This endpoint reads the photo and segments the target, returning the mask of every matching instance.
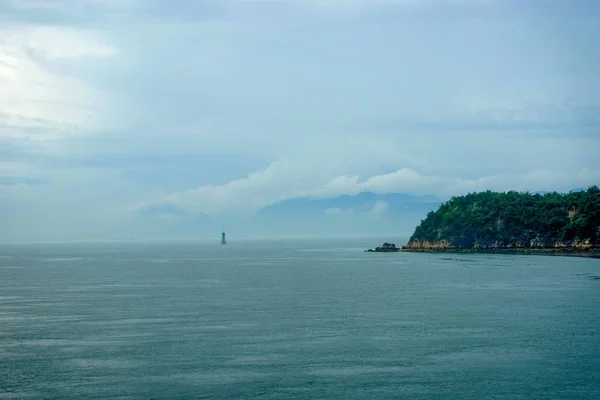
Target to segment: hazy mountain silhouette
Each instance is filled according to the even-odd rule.
[[[283,217],[292,215],[299,216],[324,216],[328,211],[337,210],[341,212],[368,213],[378,209],[377,208],[385,203],[385,212],[393,214],[402,213],[427,212],[436,208],[444,200],[434,196],[415,196],[407,194],[398,193],[384,194],[378,194],[370,192],[363,192],[356,195],[345,195],[337,197],[324,199],[320,198],[308,198],[308,197],[289,199],[266,207],[259,211],[259,216],[274,216]]]

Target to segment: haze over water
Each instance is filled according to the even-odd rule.
[[[238,399],[491,399],[600,399],[600,279],[600,261],[593,259],[539,256],[363,253],[363,249],[381,244],[379,240],[339,240],[327,239],[227,243],[155,242],[0,246],[0,398],[73,399],[189,399],[193,398]]]

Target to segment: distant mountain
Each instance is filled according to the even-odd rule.
[[[363,192],[356,195],[347,195],[331,198],[311,198],[307,197],[290,199],[268,206],[259,211],[259,216],[278,217],[300,216],[305,217],[311,216],[315,217],[329,215],[352,213],[364,214],[369,213],[386,213],[390,214],[407,213],[426,213],[437,208],[444,200],[433,196],[415,196],[401,193],[379,194],[368,192]]]

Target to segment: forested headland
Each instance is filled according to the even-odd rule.
[[[533,194],[514,191],[502,192],[487,191],[454,197],[444,203],[435,211],[430,211],[416,228],[407,245],[401,249],[405,251],[437,251],[460,250],[466,251],[489,250],[511,250],[593,251],[600,250],[600,189],[595,185],[586,190],[558,193]]]

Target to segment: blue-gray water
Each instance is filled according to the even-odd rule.
[[[363,253],[364,248],[379,245],[379,241],[328,241],[305,241],[215,244],[199,243],[126,243],[0,246],[0,398],[71,399],[191,399],[195,398],[240,399],[600,399],[600,288],[600,260],[541,256],[393,254]]]

